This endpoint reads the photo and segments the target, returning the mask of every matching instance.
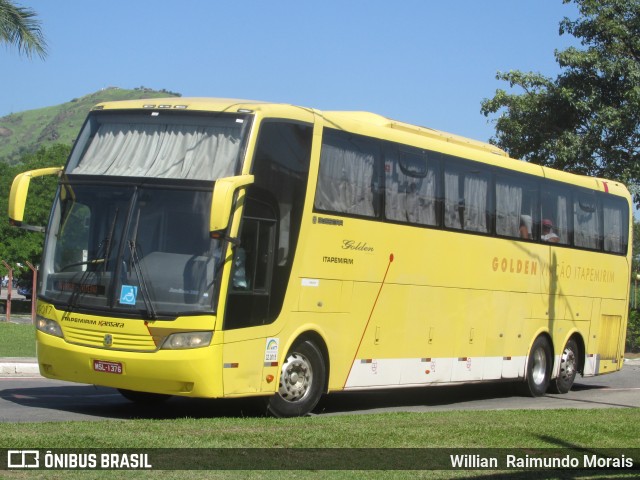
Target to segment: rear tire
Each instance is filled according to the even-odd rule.
[[[282,367],[278,392],[267,400],[267,411],[270,415],[281,418],[303,416],[308,415],[315,407],[323,394],[326,376],[325,362],[321,352],[315,344],[310,341],[304,341],[293,346],[287,355]]]
[[[138,404],[151,405],[163,403],[169,399],[171,395],[143,392],[129,390],[123,389],[118,389],[121,395],[128,400]]]
[[[572,339],[569,339],[564,347],[560,361],[560,370],[557,377],[550,382],[549,390],[553,393],[564,394],[569,392],[572,387],[579,367],[578,360],[579,350],[576,341]]]
[[[522,393],[526,396],[536,397],[543,396],[546,392],[549,386],[553,360],[551,347],[546,337],[540,336],[534,342],[530,351],[527,363],[525,380],[522,385]]]

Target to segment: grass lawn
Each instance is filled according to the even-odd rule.
[[[282,448],[555,448],[640,448],[638,429],[640,422],[640,409],[603,409],[597,410],[560,409],[556,410],[524,410],[413,412],[355,415],[317,416],[288,419],[278,419],[258,417],[238,418],[216,418],[212,411],[212,418],[152,419],[35,423],[3,423],[0,432],[0,448],[253,448],[257,447]]]
[[[35,334],[35,327],[31,324],[18,324],[2,321],[0,324],[0,357],[33,357],[36,355]]]
[[[287,448],[373,448],[378,449],[401,448],[452,448],[473,449],[484,448],[513,449],[526,448],[518,453],[535,456],[538,449],[558,449],[558,455],[564,455],[570,449],[591,451],[596,448],[640,448],[636,427],[640,422],[640,409],[603,409],[598,410],[468,411],[330,416],[320,416],[291,419],[253,418],[221,418],[162,420],[118,420],[75,422],[3,424],[0,433],[0,448],[22,449],[35,448],[71,449],[96,448],[101,452],[116,448],[167,448],[167,454],[180,454],[174,449],[241,448],[273,448],[273,455],[286,461]],[[163,471],[163,477],[193,479],[199,478],[298,479],[350,478],[367,479],[458,478],[637,478],[637,472],[567,471],[514,470],[486,471],[418,470],[406,471],[317,471],[311,462],[302,470],[270,470]],[[0,472],[0,478],[122,478],[123,473],[114,471],[70,472],[32,471],[28,476],[23,472]],[[125,478],[151,478],[152,472],[126,472]],[[229,454],[241,455],[239,451],[230,450]],[[430,450],[422,450],[427,456]]]

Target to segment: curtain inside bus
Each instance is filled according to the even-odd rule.
[[[167,124],[108,123],[100,125],[79,164],[69,174],[104,175],[165,178],[196,179],[211,180],[233,175],[241,141],[237,128],[214,126],[175,125]]]

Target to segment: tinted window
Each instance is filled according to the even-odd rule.
[[[573,207],[574,225],[574,245],[578,247],[593,249],[600,249],[601,241],[601,225],[598,206],[596,198],[595,192],[586,192],[576,191],[574,195]]]
[[[491,229],[490,220],[490,201],[489,192],[490,176],[488,172],[482,170],[480,165],[475,165],[470,162],[455,163],[447,160],[444,171],[444,209],[445,227],[483,233],[489,233]]]
[[[606,196],[603,201],[604,250],[607,252],[618,253],[626,253],[628,244],[628,205],[624,200],[614,197]]]
[[[268,120],[261,124],[253,165],[255,183],[248,190],[241,234],[241,242],[234,252],[233,287],[228,298],[225,324],[225,330],[274,322],[281,311],[288,283],[299,234],[307,183],[313,130],[310,125],[292,122]]]
[[[329,129],[325,129],[314,205],[316,209],[372,218],[378,218],[384,200],[384,219],[394,222],[452,229],[516,239],[529,240],[621,254],[625,254],[628,247],[628,205],[624,199],[579,187],[432,151]]]
[[[367,138],[341,132],[325,129],[321,153],[319,173],[314,205],[316,209],[335,212],[371,217],[376,216],[379,210],[377,192],[379,181],[379,172],[376,166],[379,155],[379,143]]]
[[[567,193],[568,187],[562,188],[551,186],[544,190],[542,197],[541,234],[541,240],[545,242],[555,243],[569,245],[571,242],[571,226],[572,216],[569,216],[568,211],[570,203],[570,195]]]
[[[389,145],[385,153],[385,215],[387,219],[408,223],[434,226],[438,224],[437,217],[438,166],[436,153],[407,147],[398,148],[394,145]]]
[[[510,176],[499,174],[496,178],[495,188],[496,192],[496,233],[501,236],[526,239],[535,239],[537,235],[537,185],[530,180],[520,176]]]

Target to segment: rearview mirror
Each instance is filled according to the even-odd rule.
[[[25,172],[18,175],[14,178],[11,188],[9,199],[8,212],[9,220],[12,225],[31,230],[44,231],[44,227],[34,227],[26,225],[22,225],[27,197],[31,178],[48,175],[59,174],[63,169],[63,167],[49,167]]]
[[[254,182],[254,175],[241,175],[239,176],[229,177],[216,180],[213,193],[210,217],[210,234],[223,232],[228,227],[234,196],[239,189]]]

